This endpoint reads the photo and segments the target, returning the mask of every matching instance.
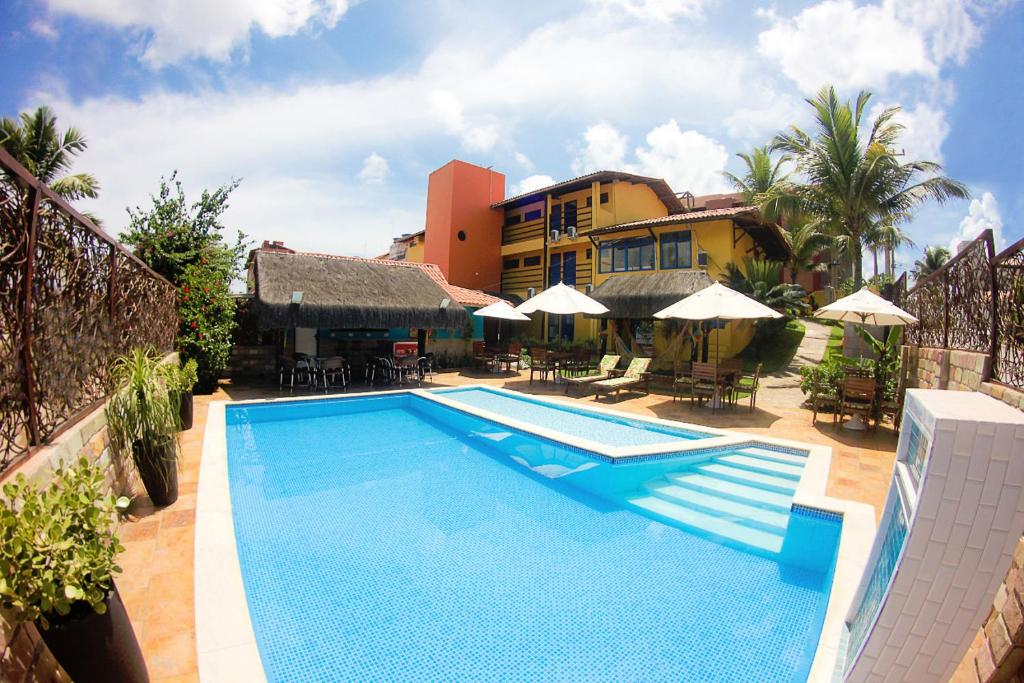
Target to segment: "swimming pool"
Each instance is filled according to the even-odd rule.
[[[654,422],[580,408],[547,400],[541,400],[521,394],[482,387],[443,389],[432,392],[457,403],[512,417],[558,433],[612,447],[661,444],[707,438],[710,434]]]
[[[825,617],[840,527],[838,519],[817,513],[787,510],[785,546],[772,556],[642,513],[630,500],[651,492],[651,482],[729,455],[703,453],[696,460],[669,456],[627,464],[607,462],[575,448],[469,415],[417,395],[227,406],[227,466],[236,544],[259,655],[268,680],[747,680],[794,681],[806,679]]]

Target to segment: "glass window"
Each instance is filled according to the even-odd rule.
[[[542,217],[542,209],[537,209],[525,212],[524,217],[523,217],[525,221],[529,221],[536,220]]]
[[[690,230],[661,234],[660,243],[661,269],[692,268],[692,242]]]
[[[530,267],[539,266],[541,262],[541,256],[530,256],[524,258],[523,263],[524,267]]]
[[[511,269],[515,269],[519,267],[519,258],[506,258],[503,262],[503,268],[507,270]]]
[[[556,284],[562,280],[562,253],[553,253],[550,257],[548,280],[549,284],[552,285]]]
[[[562,205],[553,205],[551,209],[550,220],[550,230],[561,230],[562,222]]]
[[[574,286],[576,283],[576,251],[562,252],[562,281],[567,285]]]
[[[575,227],[577,223],[577,202],[573,200],[571,201],[567,201],[564,205],[564,223],[567,228],[571,226]]]
[[[522,219],[521,214],[507,215],[504,224],[506,226],[512,226],[520,223]]]
[[[600,245],[599,251],[600,257],[599,271],[603,273],[610,272],[623,272],[647,270],[653,270],[655,266],[655,248],[653,238],[646,237],[619,241]]]
[[[603,204],[608,203],[609,199],[609,196],[608,192],[602,192],[600,195],[600,203]]]

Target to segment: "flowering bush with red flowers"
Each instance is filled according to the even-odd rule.
[[[178,287],[178,311],[180,322],[177,344],[182,360],[195,359],[198,365],[198,384],[195,391],[208,392],[216,388],[217,380],[226,367],[230,353],[232,332],[235,325],[235,302],[229,290],[232,280],[238,276],[240,260],[248,245],[241,231],[233,245],[224,242],[220,218],[227,205],[228,196],[239,184],[235,181],[212,192],[204,191],[197,203],[188,204],[181,184],[174,173],[169,180],[162,180],[159,194],[152,198],[153,207],[147,211],[137,208],[129,211],[131,220],[122,241],[134,247],[136,255]]]

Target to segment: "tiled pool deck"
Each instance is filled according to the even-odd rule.
[[[198,680],[195,638],[193,561],[196,494],[207,410],[210,400],[239,400],[285,396],[274,387],[223,385],[214,396],[196,396],[194,427],[183,435],[183,455],[179,501],[165,509],[153,509],[145,498],[135,501],[132,519],[122,527],[121,534],[126,550],[120,560],[125,571],[118,583],[147,660],[152,683]],[[812,426],[810,412],[791,405],[774,405],[772,391],[761,391],[757,409],[752,414],[745,405],[713,414],[705,408],[690,409],[688,401],[673,403],[670,397],[661,395],[625,397],[613,407],[621,411],[832,447],[833,453],[827,495],[867,503],[880,512],[885,497],[896,446],[896,437],[888,426],[867,434],[850,434],[836,430],[829,416]],[[441,373],[431,386],[456,386],[468,384],[490,384],[535,394],[563,396],[562,389],[549,383],[529,382],[524,378]],[[591,395],[577,400],[593,403]]]

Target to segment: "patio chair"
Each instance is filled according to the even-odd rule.
[[[886,396],[883,389],[876,406],[877,414],[876,424],[887,416],[892,417],[894,430],[898,432],[900,430],[906,386],[906,375],[902,367],[898,371],[898,378],[896,392],[894,396]]]
[[[530,347],[530,375],[529,382],[533,383],[534,373],[539,374],[542,380],[546,381],[555,369],[555,362],[548,350],[542,347]]]
[[[874,410],[876,386],[875,379],[853,375],[844,378],[843,387],[838,409],[838,426],[841,427],[843,423],[843,417],[847,415],[862,414],[866,421],[870,421]]]
[[[750,403],[750,411],[752,412],[756,406],[756,397],[759,384],[760,373],[762,368],[762,363],[758,363],[753,374],[740,373],[735,382],[729,389],[729,394],[731,402],[735,405],[738,399],[738,395],[741,391],[749,393]]]
[[[323,387],[326,391],[332,386],[340,386],[343,390],[347,391],[348,385],[348,365],[345,359],[339,356],[334,356],[326,359],[321,363],[318,372]]]
[[[429,376],[431,384],[433,381],[433,376],[434,356],[433,352],[430,352],[418,359],[419,377],[420,384]]]
[[[584,386],[613,377],[613,372],[617,366],[621,358],[619,355],[605,355],[601,359],[598,365],[598,373],[594,375],[589,375],[565,378],[565,393],[568,394],[570,388]]]
[[[473,369],[483,372],[487,372],[491,370],[494,364],[494,354],[487,349],[483,341],[474,341],[472,344],[472,351],[471,356]]]
[[[818,412],[824,412],[826,409],[831,411],[834,424],[838,418],[838,407],[839,397],[835,386],[830,383],[816,382],[812,384],[810,391],[810,399],[812,410],[812,424],[816,424],[816,420]]]
[[[707,363],[693,362],[691,372],[691,409],[695,401],[700,405],[705,400],[713,401],[718,391],[718,369],[715,364]]]
[[[678,373],[673,381],[673,402],[682,399],[684,395],[692,396],[693,383],[692,372],[692,362],[684,362],[679,364]]]
[[[309,380],[304,374],[308,372],[307,367],[304,362],[301,371],[297,362],[292,358],[282,356],[278,358],[279,372],[279,386],[283,387],[285,377],[289,377],[290,388],[294,389],[297,374],[300,379],[300,383]]]
[[[623,389],[631,389],[642,385],[646,394],[650,394],[650,374],[647,370],[652,362],[651,358],[634,357],[622,376],[598,381],[591,384],[595,390],[595,400],[599,399],[602,394],[610,394],[614,392],[616,401]]]

